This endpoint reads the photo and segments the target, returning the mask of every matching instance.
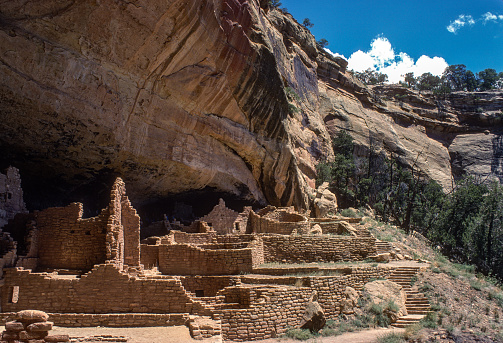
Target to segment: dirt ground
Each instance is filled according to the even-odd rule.
[[[73,342],[105,342],[152,343],[192,343],[196,342],[209,343],[216,343],[221,341],[217,339],[208,339],[201,341],[195,340],[191,338],[187,327],[183,326],[175,326],[173,327],[157,327],[135,328],[106,328],[102,327],[82,328],[76,328],[54,327],[50,334],[68,334]],[[381,328],[352,333],[348,333],[334,337],[324,337],[314,338],[304,342],[313,343],[371,343],[375,342],[379,336],[394,332],[403,332],[403,329],[398,329],[394,328],[388,329]],[[254,341],[256,343],[298,343],[300,342],[292,339],[279,338],[273,339]],[[123,339],[114,340],[114,337]]]

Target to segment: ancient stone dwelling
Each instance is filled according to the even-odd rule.
[[[329,319],[340,315],[342,302],[347,285],[359,289],[371,279],[389,275],[391,268],[372,266],[331,268],[331,276],[288,276],[293,269],[265,266],[264,263],[293,263],[357,261],[376,254],[376,241],[364,230],[356,230],[350,234],[344,230],[345,224],[336,219],[312,220],[290,208],[276,208],[271,206],[257,212],[248,209],[248,219],[228,209],[222,201],[208,216],[219,230],[214,230],[204,222],[198,224],[203,232],[191,233],[173,230],[167,236],[147,238],[140,243],[140,219],[127,197],[123,180],[117,179],[112,188],[110,203],[96,218],[82,218],[82,204],[74,203],[62,208],[51,208],[35,213],[28,256],[18,256],[11,268],[5,268],[1,293],[2,318],[6,319],[11,313],[25,309],[35,309],[48,312],[57,326],[158,326],[188,324],[194,337],[221,333],[224,339],[240,341],[274,337],[301,323],[303,314],[313,292],[317,291],[319,303]],[[214,324],[214,330],[194,329],[197,316],[207,318]],[[311,226],[316,224],[322,231],[312,235]],[[309,267],[294,268],[292,272],[309,271]]]
[[[27,210],[23,200],[23,192],[21,186],[21,179],[18,169],[13,167],[8,167],[4,174],[0,173],[0,227],[3,227],[9,220],[14,218],[15,214],[20,213],[27,212]]]

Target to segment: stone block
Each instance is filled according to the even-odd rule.
[[[37,322],[39,323],[34,323],[27,326],[27,331],[32,332],[46,332],[52,330],[53,324],[52,322]]]
[[[25,310],[16,313],[15,319],[20,322],[25,323],[30,323],[43,322],[47,321],[49,317],[45,312],[36,310]]]
[[[14,340],[18,339],[19,337],[18,333],[13,332],[9,332],[5,331],[2,334],[2,339],[7,341]]]
[[[5,329],[10,332],[19,332],[24,330],[24,326],[21,322],[15,321],[10,321],[12,322],[7,322],[5,325]]]
[[[49,335],[44,338],[45,343],[46,342],[54,343],[65,342],[69,342],[70,340],[69,336],[67,335]]]
[[[20,332],[19,333],[19,339],[22,340],[27,340],[42,339],[49,334],[46,332],[32,332],[22,331]]]

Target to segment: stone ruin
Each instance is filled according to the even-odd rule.
[[[23,192],[21,186],[21,180],[19,170],[11,166],[6,169],[5,174],[0,173],[0,228],[7,224],[9,220],[13,219],[17,213],[28,213],[23,199]]]
[[[316,294],[316,316],[323,310],[324,320],[336,318],[343,310],[348,285],[359,291],[369,280],[389,276],[394,268],[374,265],[328,267],[322,270],[315,266],[296,267],[285,263],[361,261],[377,254],[376,240],[364,228],[358,228],[358,219],[342,218],[309,218],[309,212],[299,213],[292,208],[278,208],[270,206],[256,212],[249,208],[240,214],[227,208],[222,200],[209,214],[193,225],[191,233],[172,229],[167,235],[148,237],[140,242],[140,219],[127,197],[124,182],[118,178],[113,186],[109,205],[96,217],[82,218],[83,204],[73,203],[65,207],[51,208],[33,214],[26,255],[17,256],[14,248],[4,254],[2,260],[9,260],[4,266],[0,318],[4,323],[13,320],[16,312],[29,309],[47,312],[54,325],[70,327],[95,326],[154,326],[187,325],[195,339],[220,334],[224,340],[244,341],[272,338],[284,333],[288,328],[303,325],[311,319],[305,317],[313,302],[312,295]],[[287,274],[314,271],[330,272],[330,276],[316,275],[292,276]]]

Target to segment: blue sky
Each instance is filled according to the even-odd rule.
[[[475,73],[490,67],[503,72],[503,0],[386,0],[382,1],[368,0],[323,0],[312,2],[297,0],[281,0],[282,4],[300,23],[307,16],[315,26],[310,29],[317,39],[326,38],[329,42],[328,49],[349,59],[355,70],[367,66],[372,58],[381,66],[376,69],[387,68],[395,77],[402,72],[407,71],[422,73],[430,67],[435,71],[443,68],[444,64],[464,64]],[[418,66],[415,65],[424,54]]]

